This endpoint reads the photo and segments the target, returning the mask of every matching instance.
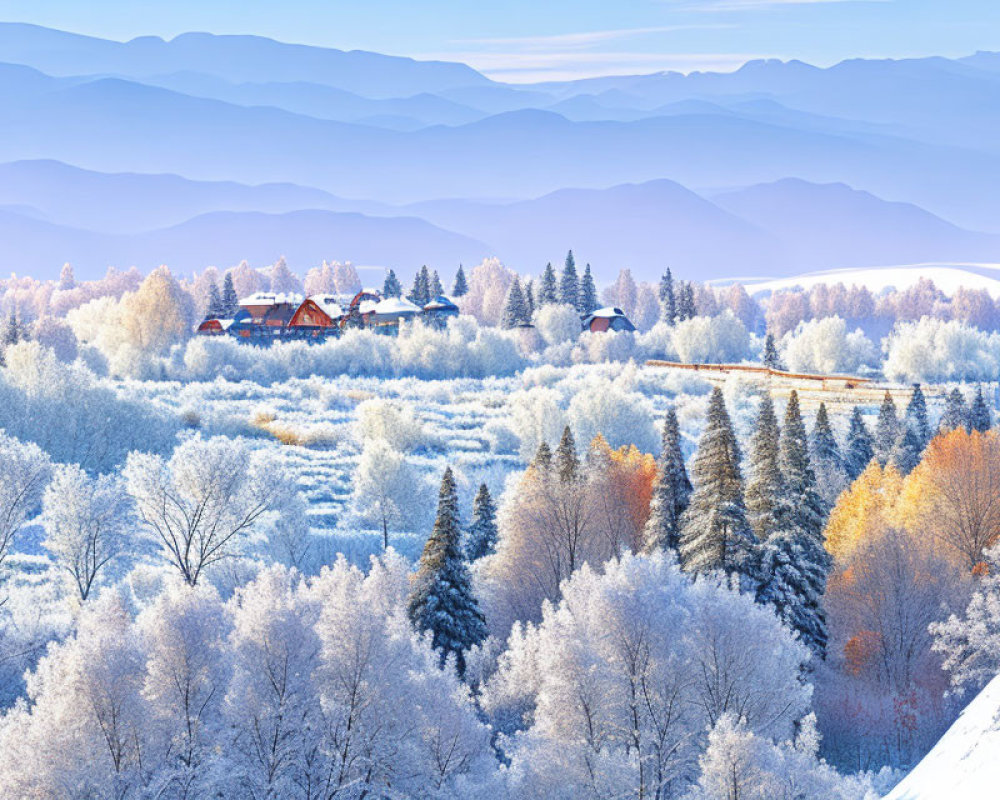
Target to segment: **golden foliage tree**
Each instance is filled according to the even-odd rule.
[[[899,504],[904,480],[892,466],[882,467],[874,459],[851,486],[841,494],[828,519],[824,535],[826,550],[839,562],[847,561],[861,544],[871,540],[884,528],[898,522],[900,513]]]
[[[983,551],[1000,540],[1000,436],[994,431],[968,433],[961,427],[935,438],[929,445],[922,461],[906,480],[902,501],[903,519],[908,528],[915,533],[932,538],[943,547],[945,553],[964,569],[972,572],[983,559]]]

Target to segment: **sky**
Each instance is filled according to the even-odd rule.
[[[0,0],[0,20],[26,22],[118,40],[149,34],[168,38],[192,30],[220,33],[253,33],[285,41],[464,62],[498,80],[521,82],[675,70],[730,70],[753,58],[795,58],[823,66],[851,57],[961,56],[980,50],[1000,50],[1000,2],[996,0],[569,0],[510,0],[500,3],[453,0],[179,0],[152,2],[137,0]]]

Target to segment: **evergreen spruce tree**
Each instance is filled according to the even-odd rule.
[[[578,308],[579,306],[579,283],[572,250],[570,250],[567,255],[562,275],[560,280],[559,297],[560,302]]]
[[[553,458],[551,449],[545,441],[541,441],[531,462],[531,466],[542,473],[547,473],[551,470]]]
[[[11,311],[8,316],[2,336],[0,336],[0,349],[16,344],[21,340],[21,329],[15,311]]]
[[[944,411],[939,424],[939,433],[946,433],[958,428],[964,428],[968,430],[969,415],[964,398],[960,390],[956,387],[948,394]]]
[[[678,307],[678,320],[684,320],[691,319],[697,316],[697,311],[694,298],[694,290],[692,282],[682,282],[680,289]]]
[[[814,423],[810,438],[810,452],[817,477],[821,475],[828,479],[839,473],[846,473],[846,467],[831,426],[825,403],[821,402]]]
[[[581,316],[586,316],[590,314],[599,307],[596,288],[589,263],[587,262],[581,282],[580,287],[578,310]]]
[[[899,427],[901,428],[889,457],[887,464],[891,466],[903,476],[907,475],[919,464],[922,450],[917,435],[910,424],[905,422]]]
[[[787,489],[787,496],[792,508],[792,525],[821,542],[826,510],[817,489],[815,473],[809,455],[809,442],[800,411],[797,392],[792,390],[787,404],[780,438],[779,463]]]
[[[920,453],[925,449],[931,438],[931,433],[926,402],[923,392],[919,383],[915,383],[913,393],[906,408],[906,420],[916,437]]]
[[[779,464],[779,429],[771,397],[767,393],[761,400],[754,428],[749,445],[749,465],[745,498],[748,521],[758,539],[764,541],[785,525],[790,511],[785,483]]]
[[[824,658],[828,637],[825,613],[822,601],[832,560],[820,541],[795,529],[778,531],[762,548],[760,571],[765,577],[757,594],[758,601],[772,606],[787,625],[798,633],[803,643],[808,646],[818,659]]]
[[[674,408],[669,407],[664,423],[661,454],[657,466],[657,474],[650,506],[650,515],[644,530],[646,552],[662,549],[678,550],[680,543],[681,521],[689,503],[692,489],[685,467],[681,445],[679,426]]]
[[[408,297],[410,301],[421,308],[431,301],[430,293],[431,281],[429,270],[427,266],[423,265],[416,275],[414,280],[414,284]]]
[[[502,328],[509,329],[516,327],[524,321],[527,311],[525,299],[519,279],[515,277],[509,288],[504,308],[500,322]]]
[[[816,486],[815,476],[810,462],[808,442],[799,407],[797,394],[794,390],[790,395],[782,428],[779,461],[787,489],[787,496],[791,509],[786,525],[773,534],[762,549],[760,570],[763,578],[758,594],[758,601],[773,605],[782,618],[821,659],[824,655],[827,639],[826,621],[822,603],[827,578],[832,562],[824,547],[822,534],[825,518],[825,510]]]
[[[757,579],[757,550],[754,534],[747,521],[743,495],[743,484],[739,462],[739,451],[720,387],[714,387],[710,400],[706,423],[692,465],[693,490],[688,507],[682,518],[680,553],[682,568],[695,574],[718,570],[742,576],[752,583]]]
[[[981,385],[977,385],[975,397],[969,411],[969,418],[968,427],[970,431],[987,432],[992,426],[992,420],[990,411],[986,404]]]
[[[466,277],[464,271],[463,266],[460,264],[455,277],[452,292],[452,297],[455,299],[465,296],[468,292],[468,286]]]
[[[457,670],[461,677],[465,671],[465,651],[485,640],[487,634],[485,621],[472,590],[468,567],[462,552],[456,485],[452,471],[449,466],[445,471],[440,488],[438,510],[436,521],[422,553],[409,599],[408,610],[410,620],[419,632],[431,632],[433,648],[440,652],[442,667],[449,656],[454,656]]]
[[[402,286],[393,269],[389,269],[384,282],[382,294],[384,298],[397,298],[401,296],[403,291]]]
[[[775,370],[784,370],[774,337],[772,333],[767,333],[765,340],[763,360],[764,366]]]
[[[524,286],[525,310],[525,317],[523,322],[530,324],[533,318],[536,306],[534,294],[534,289],[533,280],[529,279]]]
[[[482,483],[474,499],[472,517],[466,542],[466,558],[470,563],[494,552],[498,536],[498,531],[496,521],[496,509],[487,485]]]
[[[539,307],[550,304],[559,302],[557,280],[555,271],[550,261],[546,266],[541,279],[541,283],[537,299]]]
[[[564,429],[555,456],[555,465],[560,482],[567,483],[575,482],[579,476],[580,470],[580,464],[573,434],[568,424]]]
[[[430,278],[429,285],[428,298],[427,302],[430,302],[445,293],[439,276],[437,270],[434,270]]]
[[[221,294],[217,284],[213,282],[209,286],[209,292],[208,305],[206,311],[206,317],[219,319],[223,315],[225,310]]]
[[[896,411],[895,404],[889,392],[886,390],[880,409],[875,433],[874,446],[875,455],[878,459],[883,468],[887,463],[900,432],[900,426]]]
[[[231,272],[227,272],[223,281],[222,300],[225,318],[233,318],[239,309],[239,298],[236,292],[233,279]]]
[[[677,320],[677,306],[672,275],[671,271],[668,267],[661,279],[659,287],[659,298],[661,306],[661,319],[669,326],[673,326]]]
[[[855,406],[852,413],[846,446],[845,461],[848,477],[852,481],[856,480],[867,467],[874,456],[874,451],[872,439],[864,420],[859,407]]]

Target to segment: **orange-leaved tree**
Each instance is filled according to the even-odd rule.
[[[859,546],[871,540],[886,527],[897,523],[899,518],[899,502],[904,480],[893,466],[882,467],[874,459],[852,485],[841,494],[828,519],[824,534],[826,549],[838,563],[847,561]]]
[[[966,570],[973,571],[983,560],[983,551],[1000,540],[1000,436],[994,431],[968,433],[961,427],[935,438],[929,445],[920,464],[906,480],[903,493],[902,510],[904,524],[915,534],[933,538],[942,548],[945,554]]]

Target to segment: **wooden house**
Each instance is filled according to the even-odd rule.
[[[297,294],[289,294],[259,292],[240,300],[239,306],[248,312],[253,323],[270,327],[284,327],[301,304],[303,300],[302,296]]]
[[[378,290],[365,288],[356,293],[349,303],[341,322],[341,327],[363,327],[369,324],[371,315],[375,307],[382,299]]]
[[[209,336],[216,335],[225,335],[234,321],[230,319],[221,319],[209,317],[202,321],[199,325],[196,331],[196,335],[205,335]]]
[[[447,323],[447,319],[459,316],[459,308],[451,299],[443,295],[440,295],[424,306],[422,310],[422,314],[425,320],[438,327],[444,327]]]
[[[608,331],[619,332],[632,332],[637,331],[635,327],[620,308],[614,307],[605,307],[594,311],[583,319],[583,331],[604,332]]]
[[[384,299],[375,305],[366,321],[371,327],[378,329],[391,328],[397,330],[401,322],[414,319],[421,312],[421,308],[407,299],[394,297]]]
[[[328,295],[315,295],[306,299],[298,308],[291,317],[288,323],[289,332],[294,335],[307,336],[322,336],[337,332],[345,312],[335,296]]]

